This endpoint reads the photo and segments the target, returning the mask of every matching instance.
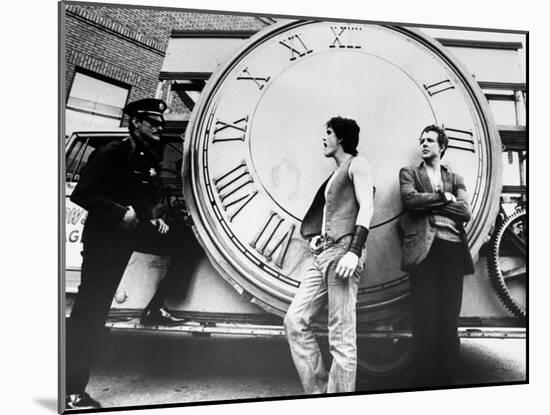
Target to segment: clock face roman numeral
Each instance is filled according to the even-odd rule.
[[[214,179],[214,185],[218,192],[219,197],[227,214],[230,221],[232,221],[236,215],[240,213],[243,208],[256,196],[258,192],[254,186],[254,181],[249,171],[245,161],[243,160],[237,166],[221,176]]]
[[[295,229],[295,225],[285,226],[284,224],[285,220],[276,213],[271,211],[266,221],[253,240],[250,244],[252,247],[269,261],[273,260],[274,264],[281,268],[282,268],[287,251],[293,234]],[[276,254],[275,258],[272,257]]]
[[[448,149],[454,149],[461,150],[475,153],[473,135],[472,131],[468,131],[457,129],[450,128],[444,127],[445,131],[449,140]]]
[[[239,80],[250,80],[254,82],[258,87],[261,90],[270,79],[270,77],[257,77],[253,75],[249,72],[247,67],[245,67],[237,78]],[[247,76],[242,76],[245,75]]]
[[[248,116],[246,116],[237,120],[232,123],[228,123],[220,120],[217,120],[214,127],[214,133],[212,143],[220,142],[235,141],[244,141],[247,128]]]
[[[279,41],[280,44],[289,49],[291,55],[290,60],[293,61],[297,59],[298,57],[302,57],[313,52],[313,50],[308,48],[300,36],[300,35],[296,34],[291,36],[287,40]]]
[[[452,89],[456,87],[450,83],[452,82],[448,79],[442,81],[430,84],[423,84],[424,89],[427,91],[430,96],[433,96],[442,92]]]
[[[331,26],[331,30],[334,36],[333,43],[328,47],[333,48],[362,48],[358,41],[358,35],[362,29],[360,27],[346,26]]]

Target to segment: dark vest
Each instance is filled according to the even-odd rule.
[[[323,209],[326,204],[326,221],[325,228],[327,236],[332,240],[337,241],[347,235],[353,234],[359,209],[359,205],[356,199],[354,186],[352,181],[349,176],[349,167],[354,157],[350,157],[344,164],[334,179],[325,199],[325,190],[330,177],[323,183],[317,192],[312,203],[303,220],[300,231],[303,238],[310,239],[316,235],[322,234]]]

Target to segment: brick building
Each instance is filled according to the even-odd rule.
[[[94,128],[112,128],[124,125],[122,110],[126,103],[138,99],[157,95],[168,101],[171,111],[166,118],[182,122],[187,119],[193,104],[192,92],[187,95],[186,88],[179,87],[174,80],[160,79],[161,70],[167,51],[168,41],[173,33],[183,36],[189,35],[195,39],[202,37],[247,37],[275,21],[269,18],[208,13],[200,13],[126,6],[101,6],[70,2],[65,4],[63,20],[65,49],[66,134],[73,131]],[[197,94],[204,85],[205,75],[198,80],[188,78],[187,82]]]

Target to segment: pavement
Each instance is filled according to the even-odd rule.
[[[281,337],[264,338],[217,335],[210,337],[195,337],[187,334],[111,332],[99,344],[98,356],[93,367],[88,392],[106,407],[121,407],[177,403],[191,403],[278,397],[302,396],[302,389],[293,364],[286,340]],[[526,339],[469,339],[461,339],[461,365],[457,374],[456,386],[522,382],[526,381]],[[358,391],[366,393],[380,391],[389,391],[414,389],[405,373],[388,378],[362,378],[358,383]]]

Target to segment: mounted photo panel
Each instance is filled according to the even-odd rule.
[[[527,133],[526,32],[395,24],[366,21],[74,2],[59,3],[61,49],[61,101],[59,107],[64,142],[61,169],[64,190],[61,252],[59,412],[134,409],[326,396],[527,383]],[[493,339],[504,339],[518,360],[512,371],[500,358],[484,359],[482,354]]]

